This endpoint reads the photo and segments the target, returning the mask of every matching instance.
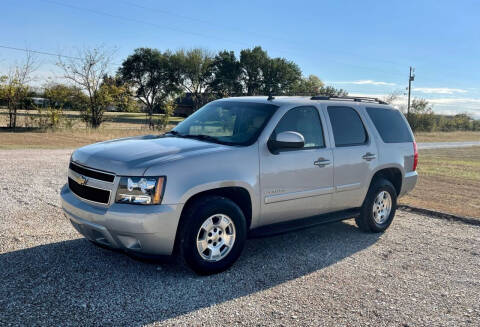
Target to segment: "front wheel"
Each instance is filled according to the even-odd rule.
[[[234,202],[226,198],[218,196],[211,196],[204,198],[198,199],[187,211],[183,220],[181,243],[182,256],[189,267],[197,273],[204,275],[216,273],[226,270],[239,258],[244,246],[247,232],[246,221],[242,211]]]
[[[393,186],[391,182],[382,178],[380,179],[374,180],[367,194],[361,209],[360,216],[356,218],[356,223],[360,229],[366,232],[383,232],[389,227],[392,222],[395,215],[397,204],[397,195],[395,187]]]

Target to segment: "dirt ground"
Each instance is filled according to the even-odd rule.
[[[420,151],[418,168],[419,176],[418,184],[412,193],[400,199],[400,203],[444,212],[459,215],[480,218],[480,147],[469,147],[467,148],[424,150]]]

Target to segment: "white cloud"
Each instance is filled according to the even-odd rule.
[[[438,114],[451,115],[466,113],[476,119],[480,119],[480,98],[454,97],[443,98],[425,97],[425,98],[433,107],[433,111]],[[393,106],[403,110],[406,110],[407,100],[407,96],[403,95],[399,95],[397,99],[392,104]],[[381,99],[385,98],[388,94],[382,94],[378,93],[374,94],[356,93],[351,93],[350,96],[364,96],[377,98]]]
[[[459,103],[465,104],[472,105],[480,106],[480,99],[476,98],[432,98],[427,100],[432,104],[447,105],[451,105],[458,106]]]
[[[397,84],[395,83],[385,82],[381,81],[367,80],[359,80],[357,81],[349,81],[331,82],[327,82],[327,84],[344,84],[363,85],[368,85],[387,86],[394,86]]]
[[[358,81],[352,82],[352,84],[363,85],[378,85],[393,86],[397,84],[393,83],[380,81],[366,80],[360,80]]]
[[[417,88],[415,87],[411,90],[418,92],[429,94],[446,94],[463,93],[467,93],[468,91],[463,89],[451,88],[427,88],[429,87],[423,88]]]

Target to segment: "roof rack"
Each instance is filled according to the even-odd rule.
[[[312,95],[311,100],[342,100],[349,101],[362,102],[366,102],[384,104],[388,104],[388,103],[377,98],[369,97],[365,97],[345,96],[324,96],[320,95],[318,96],[313,96]]]

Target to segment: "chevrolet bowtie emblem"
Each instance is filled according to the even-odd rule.
[[[85,177],[81,175],[77,177],[76,177],[75,181],[79,184],[82,185],[86,185],[88,181],[89,180]]]

